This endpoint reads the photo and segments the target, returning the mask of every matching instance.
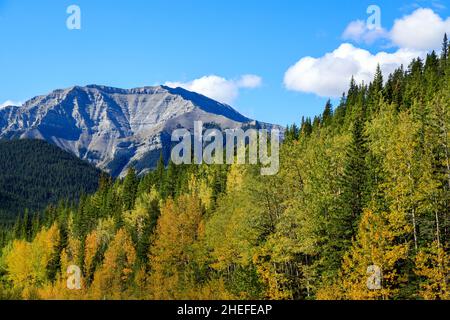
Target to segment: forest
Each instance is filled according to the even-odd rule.
[[[32,212],[41,211],[48,205],[63,199],[76,201],[84,193],[94,193],[98,187],[98,182],[101,172],[92,165],[44,141],[23,139],[24,140],[0,140],[0,226],[11,224],[19,212],[23,214],[27,209]]]
[[[415,59],[407,66],[401,67],[384,79],[379,66],[371,83],[358,83],[351,78],[349,89],[337,106],[327,103],[322,114],[312,119],[304,117],[299,125],[288,125],[280,152],[280,172],[273,176],[261,176],[258,165],[176,165],[159,161],[157,169],[140,178],[131,168],[125,178],[114,180],[102,174],[97,192],[81,197],[77,203],[62,201],[32,215],[19,217],[2,239],[0,261],[0,299],[195,299],[342,300],[401,300],[405,299],[450,300],[449,276],[450,272],[450,150],[450,62],[448,40],[445,36],[441,53],[432,52],[424,59]],[[68,267],[74,265],[81,269],[81,289],[73,290],[67,287]],[[369,287],[370,269],[379,272],[378,287]]]

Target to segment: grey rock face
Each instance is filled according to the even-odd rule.
[[[245,117],[229,106],[192,92],[179,88],[174,89],[163,86],[137,88],[128,90],[94,85],[83,87],[74,87],[62,90],[56,90],[49,94],[33,98],[20,106],[10,106],[0,110],[0,139],[43,139],[92,163],[115,176],[123,176],[129,167],[134,167],[140,174],[154,168],[162,151],[166,159],[170,154],[172,131],[177,128],[185,128],[193,132],[194,121],[203,121],[206,127],[215,127],[220,129],[248,127],[265,128],[271,129],[273,125],[257,122]]]

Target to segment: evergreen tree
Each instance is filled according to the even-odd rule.
[[[362,212],[367,200],[367,181],[368,177],[367,170],[366,159],[368,152],[364,130],[364,124],[362,116],[359,116],[355,122],[352,131],[352,139],[347,154],[347,160],[342,181],[342,185],[343,189],[342,194],[342,198],[343,204],[347,211],[348,211],[346,220],[350,219],[349,224],[355,226],[357,219]]]
[[[177,167],[170,159],[169,162],[165,179],[162,188],[162,194],[164,198],[169,197],[174,197],[176,192],[177,185],[176,184],[178,172]]]
[[[441,56],[441,60],[445,65],[445,63],[449,56],[449,44],[447,36],[447,33],[445,33],[442,46]]]
[[[333,108],[330,100],[328,100],[325,106],[324,113],[323,111],[322,118],[322,122],[325,126],[328,125],[329,125],[333,115]]]
[[[378,63],[373,81],[374,93],[378,94],[379,93],[383,90],[383,77],[380,65]]]
[[[162,151],[160,154],[160,155],[155,172],[156,185],[157,185],[159,193],[162,194],[164,193],[165,178],[165,165]]]
[[[124,210],[130,210],[134,208],[134,205],[137,194],[138,180],[134,168],[130,168],[128,171],[123,184],[123,202]]]

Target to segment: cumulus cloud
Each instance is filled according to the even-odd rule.
[[[401,48],[407,48],[419,50],[425,50],[440,49],[444,33],[450,33],[450,17],[444,20],[432,10],[420,8],[413,12],[412,14],[396,20],[390,33],[390,37],[393,43]]]
[[[350,40],[359,43],[371,44],[380,39],[384,39],[389,40],[392,45],[401,48],[405,48],[419,50],[435,50],[440,49],[444,33],[450,33],[450,17],[443,19],[431,9],[427,8],[417,8],[414,12],[399,19],[396,19],[392,28],[390,31],[380,28],[369,28],[366,22],[361,20],[356,20],[349,23],[342,35],[343,40]]]
[[[190,91],[196,92],[221,102],[229,104],[232,104],[239,95],[239,90],[243,88],[255,88],[261,86],[262,82],[262,78],[256,75],[246,74],[237,79],[228,79],[214,75],[205,76],[188,82],[166,82],[165,85],[171,87],[180,87]]]
[[[373,54],[366,50],[358,48],[348,43],[343,43],[337,49],[318,58],[308,57],[302,58],[287,70],[284,79],[286,89],[310,93],[325,97],[337,97],[347,90],[352,75],[358,83],[362,81],[369,83],[373,78],[378,63],[385,76],[392,72],[402,64],[406,66],[416,57],[425,57],[426,53],[434,49],[440,49],[444,33],[450,34],[450,16],[445,20],[430,9],[421,8],[395,21],[393,27],[389,32],[383,29],[371,29],[361,20],[354,21],[349,24],[343,34],[343,38],[357,42],[372,43],[382,37],[398,48],[394,53],[388,53],[383,51]]]
[[[375,55],[366,50],[358,48],[348,43],[343,43],[339,48],[319,58],[307,57],[302,58],[294,65],[289,68],[285,75],[284,82],[285,86],[290,90],[312,93],[325,97],[338,97],[347,90],[350,79],[353,75],[357,82],[363,81],[367,83],[372,80],[378,63],[385,75],[392,72],[402,64],[407,65],[412,59],[425,54],[421,51],[406,49],[400,49],[393,53],[380,52]]]
[[[387,38],[389,34],[385,29],[381,28],[368,28],[367,23],[361,20],[355,20],[350,23],[346,28],[342,36],[343,40],[352,40],[358,43],[365,42],[363,43],[371,44],[375,42],[376,40],[380,39]]]
[[[19,106],[23,104],[20,102],[8,100],[3,103],[0,103],[0,109],[2,109],[9,106]]]
[[[244,75],[238,80],[237,84],[239,87],[246,88],[256,88],[262,85],[262,78],[258,76],[254,75]]]

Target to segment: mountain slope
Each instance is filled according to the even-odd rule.
[[[31,210],[39,210],[44,208],[47,204],[54,203],[62,199],[71,199],[76,200],[83,193],[90,193],[96,190],[101,172],[93,166],[58,148],[43,141],[35,140],[14,140],[12,141],[0,141],[0,221],[11,218],[18,213],[22,213],[27,208]]]
[[[179,88],[174,89],[162,86],[138,88],[129,90],[93,85],[83,87],[74,87],[63,90],[56,90],[47,95],[35,97],[20,107],[12,106],[0,110],[0,138],[10,139],[19,138],[43,139],[91,163],[115,176],[123,175],[129,167],[134,166],[140,174],[154,168],[162,150],[166,159],[170,153],[171,131],[180,127],[192,130],[195,121],[203,121],[207,127],[216,127],[220,129],[247,127],[271,127],[271,125],[257,122],[245,117],[229,106],[192,92]]]

